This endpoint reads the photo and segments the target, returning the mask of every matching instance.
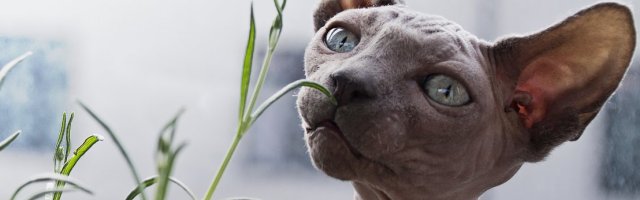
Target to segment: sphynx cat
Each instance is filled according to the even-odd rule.
[[[484,41],[463,30],[460,26],[441,17],[420,13],[407,8],[402,0],[322,0],[313,16],[316,33],[305,52],[305,75],[309,79],[325,85],[337,99],[337,106],[317,90],[301,89],[297,103],[309,152],[315,167],[332,177],[352,182],[357,200],[476,199],[486,191],[509,180],[525,162],[537,162],[543,160],[552,149],[566,141],[578,140],[584,130],[619,84],[628,68],[635,46],[635,30],[631,13],[627,7],[613,3],[603,3],[592,6],[543,31],[531,35],[510,37],[494,42]]]

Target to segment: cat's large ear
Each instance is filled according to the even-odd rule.
[[[314,25],[315,31],[323,27],[328,20],[337,14],[345,10],[350,9],[362,8],[382,6],[400,4],[404,4],[404,0],[321,0],[318,6],[313,15],[314,19]]]
[[[629,65],[636,43],[636,35],[630,10],[625,6],[613,3],[604,3],[595,5],[579,12],[560,23],[541,32],[529,36],[508,38],[499,42],[492,47],[495,57],[496,77],[501,87],[505,105],[518,113],[522,129],[530,138],[529,153],[524,157],[528,161],[540,161],[556,146],[566,141],[578,139],[587,125],[596,115],[604,103],[618,86]]]

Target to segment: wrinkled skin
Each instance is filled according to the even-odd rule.
[[[308,79],[321,83],[334,93],[339,103],[333,106],[325,95],[311,89],[301,89],[297,104],[310,154],[315,166],[330,176],[353,183],[356,199],[376,200],[381,199],[476,199],[485,191],[510,179],[524,162],[535,162],[541,160],[556,146],[565,141],[577,139],[617,86],[629,64],[635,43],[635,32],[629,10],[623,6],[615,4],[601,4],[582,11],[575,16],[542,32],[530,36],[508,38],[494,44],[480,40],[444,18],[412,11],[400,2],[388,0],[373,1],[359,0],[323,0],[315,14],[316,35],[309,44],[305,56],[305,73]],[[453,78],[463,84],[472,100],[463,106],[446,106],[431,99],[425,92],[423,85],[426,76],[442,74]],[[326,33],[335,26],[347,29],[360,37],[360,43],[351,51],[340,53],[330,50],[324,41]]]

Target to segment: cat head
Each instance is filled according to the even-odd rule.
[[[400,193],[410,187],[443,192],[478,194],[509,179],[523,163],[540,161],[555,147],[566,141],[578,139],[586,127],[617,87],[629,65],[635,45],[635,31],[631,14],[627,7],[612,3],[596,4],[545,30],[530,35],[510,37],[494,42],[487,42],[479,39],[445,18],[413,11],[398,0],[322,0],[313,16],[316,33],[306,49],[305,58],[305,74],[307,78],[325,85],[337,98],[338,104],[334,105],[320,92],[310,89],[302,89],[298,96],[297,106],[305,129],[305,137],[314,165],[330,176]]]

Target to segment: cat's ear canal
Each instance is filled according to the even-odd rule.
[[[321,0],[313,15],[314,19],[314,30],[316,31],[325,25],[327,21],[337,14],[345,10],[350,9],[355,9],[373,7],[393,5],[400,4],[404,4],[404,0]]]

